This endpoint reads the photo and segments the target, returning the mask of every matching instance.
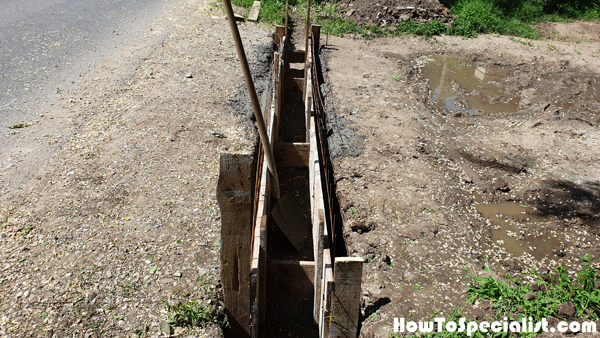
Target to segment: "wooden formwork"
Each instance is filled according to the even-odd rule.
[[[261,325],[265,325],[267,290],[278,286],[267,284],[267,274],[285,275],[296,269],[302,269],[308,278],[313,295],[313,320],[318,327],[319,337],[357,337],[363,260],[357,257],[336,257],[336,226],[336,220],[333,201],[334,185],[333,174],[326,143],[325,111],[319,87],[315,60],[319,46],[320,26],[308,26],[307,31],[306,51],[288,51],[286,31],[284,27],[276,27],[273,73],[273,93],[264,115],[277,167],[308,167],[310,203],[310,217],[312,228],[312,244],[314,261],[267,261],[267,231],[271,198],[271,180],[261,145],[256,154],[242,153],[222,153],[220,175],[217,190],[217,197],[222,213],[221,279],[223,284],[226,311],[231,327],[229,335],[233,337],[258,337]],[[301,92],[304,103],[307,136],[305,143],[278,143],[278,129],[285,92]],[[286,77],[290,63],[304,63],[304,78]],[[306,285],[297,287],[306,289]]]

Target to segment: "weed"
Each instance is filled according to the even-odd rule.
[[[214,287],[209,286],[210,282],[199,277],[197,281],[201,282],[200,290],[204,295],[204,303],[194,299],[185,303],[180,302],[173,306],[164,301],[165,307],[170,314],[168,318],[169,323],[176,326],[195,327],[201,327],[213,322],[217,323],[223,327],[229,325],[226,317],[222,311],[224,307],[222,300],[222,294],[216,292]]]
[[[536,47],[529,41],[524,41],[519,39],[513,38],[515,37],[510,37],[510,40],[514,42],[519,43],[523,45],[531,47]]]
[[[546,318],[551,316],[558,317],[558,305],[571,302],[576,306],[575,317],[587,316],[592,320],[598,320],[600,316],[600,290],[595,287],[596,280],[600,278],[598,274],[599,269],[593,268],[591,264],[593,257],[589,255],[580,257],[584,264],[581,270],[577,273],[575,278],[570,277],[565,268],[560,267],[542,279],[533,268],[529,274],[536,279],[535,293],[531,285],[521,282],[515,277],[506,276],[506,282],[491,276],[484,278],[475,276],[466,291],[470,296],[469,301],[474,302],[475,298],[492,300],[495,314],[499,317],[514,313],[527,317],[532,317],[536,319]]]

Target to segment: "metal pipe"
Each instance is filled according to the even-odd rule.
[[[233,11],[230,0],[223,0],[226,13],[228,19],[238,55],[246,82],[251,100],[263,148],[267,162],[268,168],[272,175],[273,180],[272,189],[273,196],[276,200],[280,198],[279,181],[274,159],[273,150],[270,145],[268,135],[258,99],[246,56]]]

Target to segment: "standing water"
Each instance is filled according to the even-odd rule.
[[[473,113],[481,109],[487,113],[514,112],[518,111],[521,98],[518,91],[506,89],[502,84],[503,77],[515,70],[507,67],[484,67],[464,58],[452,56],[435,56],[423,66],[422,72],[428,82],[431,93],[431,100],[436,108],[461,111]]]
[[[536,222],[546,222],[550,221],[550,217],[541,216],[537,211],[529,206],[513,202],[499,202],[497,203],[483,203],[476,206],[478,212],[485,218],[489,219],[493,225],[497,225],[498,229],[492,229],[492,240],[497,243],[509,253],[517,257],[526,252],[530,254],[539,260],[545,257],[552,257],[559,248],[559,244],[556,239],[545,235],[525,239],[519,234],[519,230],[511,226],[511,221],[515,221],[530,227],[532,229],[526,228],[530,233],[536,225]]]

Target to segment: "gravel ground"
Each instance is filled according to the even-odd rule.
[[[114,79],[129,60],[104,60],[70,96],[62,95],[63,111],[69,112],[65,135],[46,135],[35,141],[60,143],[59,150],[17,189],[2,186],[0,244],[0,337],[44,336],[61,337],[68,335],[126,337],[146,332],[151,336],[158,336],[159,324],[167,319],[166,302],[172,305],[194,299],[207,301],[211,294],[218,293],[220,217],[215,197],[219,153],[224,150],[251,150],[256,140],[228,105],[229,100],[235,99],[238,85],[243,81],[227,23],[220,6],[210,1],[180,0],[174,9],[158,19],[150,34],[165,34],[165,40],[138,62],[130,76]],[[263,27],[240,23],[241,34],[249,53],[271,38]],[[175,336],[215,336],[220,333],[217,324],[203,328],[174,328]],[[7,137],[30,137],[25,128]],[[24,160],[16,163],[16,170],[28,164]],[[41,125],[53,116],[41,117]]]

